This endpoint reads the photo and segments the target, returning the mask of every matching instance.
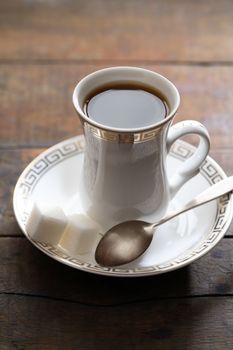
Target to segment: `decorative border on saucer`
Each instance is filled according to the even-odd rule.
[[[49,170],[56,165],[61,162],[65,159],[69,158],[79,153],[83,152],[85,145],[84,138],[82,137],[77,139],[72,139],[72,141],[59,144],[51,148],[44,152],[35,159],[30,165],[29,169],[24,175],[21,180],[19,184],[19,189],[22,195],[25,200],[33,190],[36,184],[41,177]]]
[[[99,274],[118,276],[143,276],[162,273],[179,268],[195,260],[199,257],[206,253],[221,239],[227,228],[231,220],[232,212],[232,204],[230,195],[226,195],[218,201],[217,213],[214,226],[207,237],[189,254],[183,255],[169,263],[165,264],[134,268],[130,269],[122,268],[105,268],[98,265],[84,262],[67,254],[56,246],[52,246],[46,243],[33,240],[29,237],[25,231],[25,222],[29,214],[24,211],[20,217],[14,207],[16,217],[22,229],[29,240],[42,251],[51,257],[59,261],[75,268]],[[84,140],[83,136],[78,136],[58,144],[52,147],[40,155],[27,167],[18,180],[15,191],[14,197],[21,195],[23,199],[28,199],[38,181],[42,178],[45,173],[60,162],[77,154],[83,152],[84,146]],[[218,165],[208,156],[200,169],[201,173],[210,184],[214,184],[225,177],[224,173]],[[195,150],[195,147],[183,141],[179,140],[174,143],[170,152],[172,156],[184,161],[192,155]]]
[[[178,140],[172,146],[170,153],[172,156],[180,160],[184,161],[193,155],[196,149],[195,147],[189,144],[182,141]],[[201,167],[200,168],[200,172],[207,180],[210,184],[213,184],[223,179],[223,176],[219,174],[219,172],[215,165],[214,165],[212,159],[211,162],[209,156],[203,163]]]

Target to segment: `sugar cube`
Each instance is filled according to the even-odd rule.
[[[43,203],[32,203],[30,213],[28,219],[26,223],[26,231],[31,238],[38,241],[47,243],[52,245],[56,245],[59,241],[67,225],[67,219],[63,211],[60,207],[55,206],[51,204]]]
[[[73,214],[68,217],[68,225],[58,245],[63,249],[67,250],[72,255],[86,254],[95,248],[100,237],[98,233],[100,232],[100,228],[97,223],[87,216],[83,214]]]

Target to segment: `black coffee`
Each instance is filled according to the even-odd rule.
[[[84,107],[85,112],[89,118],[97,122],[106,126],[118,128],[135,128],[146,127],[157,123],[166,117],[168,113],[167,103],[161,94],[149,87],[143,85],[127,83],[122,83],[117,85],[112,83],[112,85],[106,86],[92,92],[86,99]]]

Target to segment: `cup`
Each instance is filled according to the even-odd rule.
[[[145,69],[133,67],[113,67],[97,71],[83,78],[74,89],[73,98],[73,103],[83,127],[85,139],[85,147],[83,167],[79,192],[84,211],[106,229],[122,221],[135,219],[152,220],[160,219],[165,214],[171,200],[174,196],[185,183],[199,172],[199,168],[207,156],[210,144],[208,131],[203,125],[196,121],[189,120],[180,122],[172,126],[171,125],[180,103],[180,98],[178,90],[168,79],[157,73]],[[139,128],[126,129],[110,127],[99,123],[89,118],[84,111],[85,98],[93,91],[109,83],[113,85],[120,82],[126,82],[144,84],[159,91],[167,100],[169,107],[169,111],[166,118],[153,125]],[[168,173],[166,163],[166,157],[173,143],[178,139],[189,134],[197,134],[199,138],[199,144],[193,155],[182,164],[180,168]]]

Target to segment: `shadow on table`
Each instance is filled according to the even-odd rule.
[[[194,294],[191,267],[186,267],[166,274],[141,278],[121,278],[101,276],[83,272],[58,263],[40,252],[24,239],[19,239],[15,244],[10,259],[7,273],[11,275],[11,288],[15,290],[13,301],[10,305],[11,315],[20,314],[24,315],[24,324],[15,323],[15,315],[12,321],[20,335],[19,344],[29,341],[39,344],[44,338],[51,348],[62,349],[67,348],[98,349],[179,349],[190,350],[190,345],[194,344],[202,331],[202,319],[208,319],[209,312],[217,306],[206,302],[206,298],[189,298]],[[30,336],[25,335],[30,327]],[[204,324],[208,325],[208,320]]]
[[[30,278],[26,278],[27,288],[27,292],[59,298],[72,301],[77,301],[85,304],[98,305],[116,305],[138,301],[143,301],[158,298],[167,298],[180,297],[192,295],[192,291],[190,285],[190,269],[187,267],[164,274],[145,277],[114,277],[97,275],[77,270],[61,264],[42,254],[34,248],[27,242],[27,257],[31,263],[26,265]]]

